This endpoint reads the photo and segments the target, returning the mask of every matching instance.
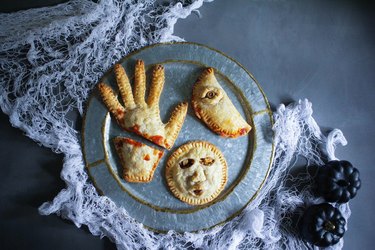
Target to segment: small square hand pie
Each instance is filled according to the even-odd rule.
[[[156,65],[152,73],[152,77],[150,91],[147,101],[145,101],[146,79],[144,63],[142,60],[137,60],[135,68],[135,73],[134,88],[133,92],[128,78],[124,69],[120,64],[115,64],[114,69],[117,83],[124,106],[121,105],[111,87],[103,83],[99,83],[98,87],[104,103],[112,115],[123,129],[136,133],[160,146],[170,149],[173,145],[181,129],[183,123],[186,116],[188,105],[187,103],[179,103],[173,111],[167,124],[162,123],[160,116],[159,101],[164,83],[164,69],[162,65]]]
[[[221,136],[234,138],[245,135],[251,130],[251,126],[244,120],[227,95],[223,88],[219,84],[214,74],[214,70],[211,68],[207,68],[200,76],[197,81],[193,86],[192,103],[193,108],[197,117],[203,121],[211,130]]]
[[[123,177],[126,181],[131,182],[149,182],[152,180],[154,172],[164,152],[154,148],[128,138],[122,137],[117,137],[113,139],[115,147],[117,153],[120,159],[121,164],[123,168]]]
[[[227,181],[227,164],[223,155],[214,145],[204,141],[195,141],[183,145],[176,150],[168,159],[166,169],[166,177],[169,188],[174,195],[176,197],[182,201],[192,205],[200,205],[208,203],[217,197],[224,188]]]

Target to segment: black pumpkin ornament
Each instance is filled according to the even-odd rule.
[[[357,192],[361,186],[361,181],[359,176],[359,172],[350,162],[346,161],[330,161],[324,166],[320,168],[317,177],[317,189],[319,194],[324,197],[326,201],[330,202],[345,203],[356,196]]]
[[[339,210],[328,203],[321,203],[323,204],[313,205],[307,208],[300,223],[300,230],[302,238],[308,242],[317,246],[324,247],[330,246],[336,244],[343,236],[345,232],[345,227],[346,221]]]

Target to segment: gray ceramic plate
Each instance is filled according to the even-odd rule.
[[[236,107],[253,128],[249,135],[235,139],[228,139],[220,137],[212,132],[201,122],[196,118],[190,106],[186,119],[179,136],[173,148],[165,153],[155,172],[152,182],[144,184],[128,183],[121,178],[121,167],[115,151],[110,139],[116,136],[126,136],[150,145],[152,144],[137,136],[122,130],[111,117],[102,103],[98,94],[94,92],[88,102],[83,127],[83,149],[87,170],[94,184],[101,193],[109,197],[118,205],[126,209],[130,216],[152,229],[159,231],[175,230],[180,232],[206,229],[222,223],[236,216],[247,204],[253,200],[267,177],[269,172],[273,156],[272,114],[266,98],[260,87],[253,77],[237,62],[220,52],[202,45],[191,43],[166,43],[146,47],[129,55],[120,61],[131,79],[134,69],[135,61],[140,58],[145,62],[148,73],[154,64],[163,64],[165,68],[165,75],[166,79],[160,103],[162,121],[166,121],[171,111],[176,104],[183,101],[190,101],[193,84],[204,68],[209,66],[214,68],[216,76]],[[191,206],[176,199],[168,189],[164,176],[165,164],[168,157],[176,148],[185,143],[193,140],[205,140],[214,144],[223,152],[228,164],[228,181],[225,189],[220,196],[210,203],[202,206]],[[117,90],[116,84],[112,70],[101,79]]]

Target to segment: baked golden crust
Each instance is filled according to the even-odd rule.
[[[144,61],[138,60],[135,66],[134,90],[132,93],[131,85],[124,69],[119,63],[114,66],[114,72],[116,76],[116,80],[124,106],[120,103],[111,87],[103,83],[98,83],[98,89],[102,98],[103,102],[117,122],[123,129],[133,132],[149,140],[158,145],[168,149],[172,147],[180,131],[186,116],[188,107],[188,103],[184,102],[177,105],[173,111],[170,119],[167,124],[162,123],[160,116],[159,102],[165,79],[164,74],[164,67],[161,65],[156,65],[153,69],[149,96],[145,102],[146,80]]]
[[[225,186],[227,181],[227,164],[223,155],[219,149],[212,144],[205,141],[194,141],[183,145],[176,150],[168,159],[166,169],[166,178],[168,186],[173,195],[184,202],[193,205],[203,205],[213,200],[221,193]]]
[[[134,79],[134,99],[136,104],[140,106],[144,106],[146,105],[145,101],[146,81],[145,69],[144,62],[141,60],[137,60],[136,63],[135,68]]]
[[[134,108],[135,107],[135,103],[133,98],[131,85],[129,80],[124,69],[121,65],[117,64],[114,65],[114,70],[120,93],[125,106],[126,106],[130,108]]]
[[[160,96],[164,86],[165,78],[164,69],[162,65],[156,65],[153,70],[152,77],[152,83],[150,89],[150,93],[148,97],[147,103],[149,106],[158,105],[159,105]]]
[[[252,127],[246,122],[230,100],[228,96],[215,77],[213,68],[207,68],[202,73],[196,82],[193,87],[192,102],[192,106],[197,117],[203,121],[211,130],[221,136],[234,138],[248,134]]]
[[[125,109],[119,102],[115,94],[112,89],[107,85],[103,83],[98,83],[98,88],[101,94],[103,102],[110,112],[110,113],[115,114],[116,119],[121,121],[124,117],[125,113]]]
[[[129,182],[146,183],[151,181],[153,177],[156,168],[164,152],[155,148],[151,147],[139,142],[133,140],[129,138],[121,137],[115,137],[113,141],[118,156],[119,156],[121,165],[123,169],[123,173],[122,177]]]

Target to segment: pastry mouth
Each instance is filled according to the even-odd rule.
[[[194,195],[197,196],[201,196],[202,195],[204,191],[201,189],[194,189],[193,192]]]
[[[190,194],[197,197],[202,196],[202,195],[205,191],[203,185],[199,184],[197,184],[193,186],[189,191]]]

